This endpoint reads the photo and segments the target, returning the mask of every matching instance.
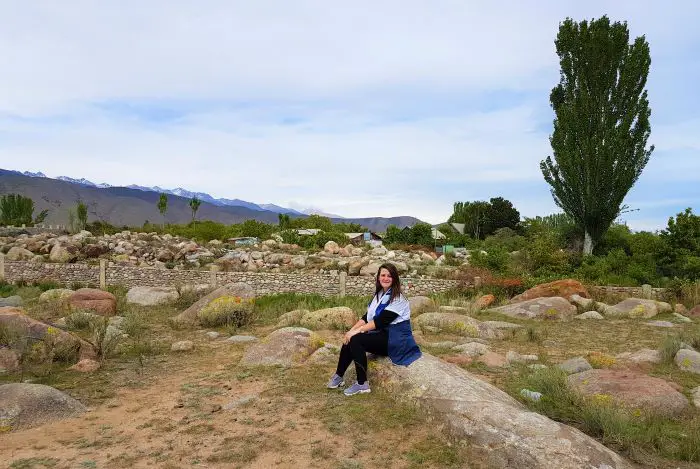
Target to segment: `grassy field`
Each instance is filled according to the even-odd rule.
[[[80,418],[58,422],[25,431],[0,434],[0,443],[8,449],[7,468],[137,467],[227,467],[456,468],[485,466],[466,447],[458,446],[443,437],[437,425],[411,407],[398,403],[376,386],[371,394],[346,398],[340,392],[326,390],[324,385],[334,366],[304,366],[292,368],[241,368],[238,363],[246,346],[210,340],[200,331],[176,327],[168,320],[197,299],[190,294],[174,305],[146,308],[125,304],[125,289],[115,288],[119,314],[125,316],[131,336],[105,357],[100,371],[84,374],[68,370],[69,363],[54,362],[50,367],[26,362],[25,379],[62,389],[91,407],[91,411]],[[694,407],[675,420],[625,413],[607,403],[581,400],[566,387],[563,375],[551,369],[535,371],[523,366],[492,368],[475,362],[462,367],[503,389],[537,411],[581,429],[643,467],[674,468],[699,467],[700,419]],[[668,330],[646,326],[643,320],[572,321],[568,322],[517,320],[492,313],[474,314],[478,320],[504,320],[524,325],[503,340],[491,340],[488,348],[504,355],[509,351],[538,355],[541,364],[552,365],[576,356],[586,356],[595,367],[617,366],[613,358],[618,353],[642,348],[665,349],[670,354],[682,338],[687,343],[700,344],[700,325],[697,321]],[[223,327],[216,329],[223,334],[252,334],[262,338],[273,329],[280,315],[288,311],[346,305],[360,316],[366,307],[367,297],[325,298],[313,295],[283,294],[257,298],[255,322],[243,328]],[[21,292],[29,315],[51,322],[66,313],[61,308],[39,304],[35,299],[43,288],[25,285],[19,290],[5,287],[4,294]],[[673,382],[686,394],[700,383],[700,375],[683,372],[667,362],[652,366],[647,373]],[[439,357],[455,353],[429,344],[444,341],[465,342],[465,338],[453,335],[424,333],[422,349]],[[467,305],[471,298],[452,293],[433,297],[439,305]],[[170,345],[177,340],[194,340],[195,350],[185,353],[170,352]],[[536,403],[522,400],[518,391],[523,388],[544,392],[546,397]],[[321,331],[324,340],[340,344],[341,331]],[[18,381],[18,374],[0,374],[0,383]],[[91,340],[91,329],[84,324],[76,333]]]

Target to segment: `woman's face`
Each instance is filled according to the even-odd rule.
[[[379,274],[379,282],[381,286],[384,290],[386,290],[390,287],[391,287],[393,279],[390,273],[387,269],[383,268],[381,268]]]

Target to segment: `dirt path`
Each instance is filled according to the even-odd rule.
[[[0,436],[3,467],[14,468],[46,467],[63,468],[153,468],[210,467],[283,468],[334,467],[346,468],[468,467],[465,450],[453,448],[413,410],[399,406],[380,392],[348,398],[322,387],[331,368],[258,369],[248,370],[237,368],[243,347],[219,343],[201,343],[196,354],[188,356],[172,356],[150,365],[142,375],[143,386],[134,388],[133,367],[123,367],[112,375],[111,381],[116,388],[112,397],[96,404],[83,416]]]

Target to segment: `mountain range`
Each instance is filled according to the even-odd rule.
[[[411,216],[389,217],[345,218],[312,210],[300,211],[271,204],[258,204],[238,199],[215,198],[208,194],[200,192],[193,192],[183,188],[169,189],[131,185],[124,187],[113,186],[104,183],[98,184],[83,178],[77,179],[65,176],[50,178],[41,172],[24,172],[0,169],[0,194],[16,193],[33,198],[36,213],[47,208],[49,212],[45,224],[68,224],[68,213],[80,200],[88,206],[89,221],[100,220],[119,226],[141,226],[146,220],[159,223],[164,220],[156,206],[161,192],[169,195],[165,223],[188,223],[191,219],[190,199],[195,196],[203,202],[197,212],[197,218],[230,224],[252,219],[269,223],[278,223],[278,213],[287,214],[294,218],[307,216],[313,213],[329,217],[334,222],[357,223],[373,231],[385,231],[387,226],[392,224],[400,227],[411,226],[421,221]]]

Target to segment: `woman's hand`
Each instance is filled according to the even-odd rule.
[[[357,329],[352,329],[345,333],[343,341],[343,343],[347,345],[352,337],[360,332],[359,328]]]

